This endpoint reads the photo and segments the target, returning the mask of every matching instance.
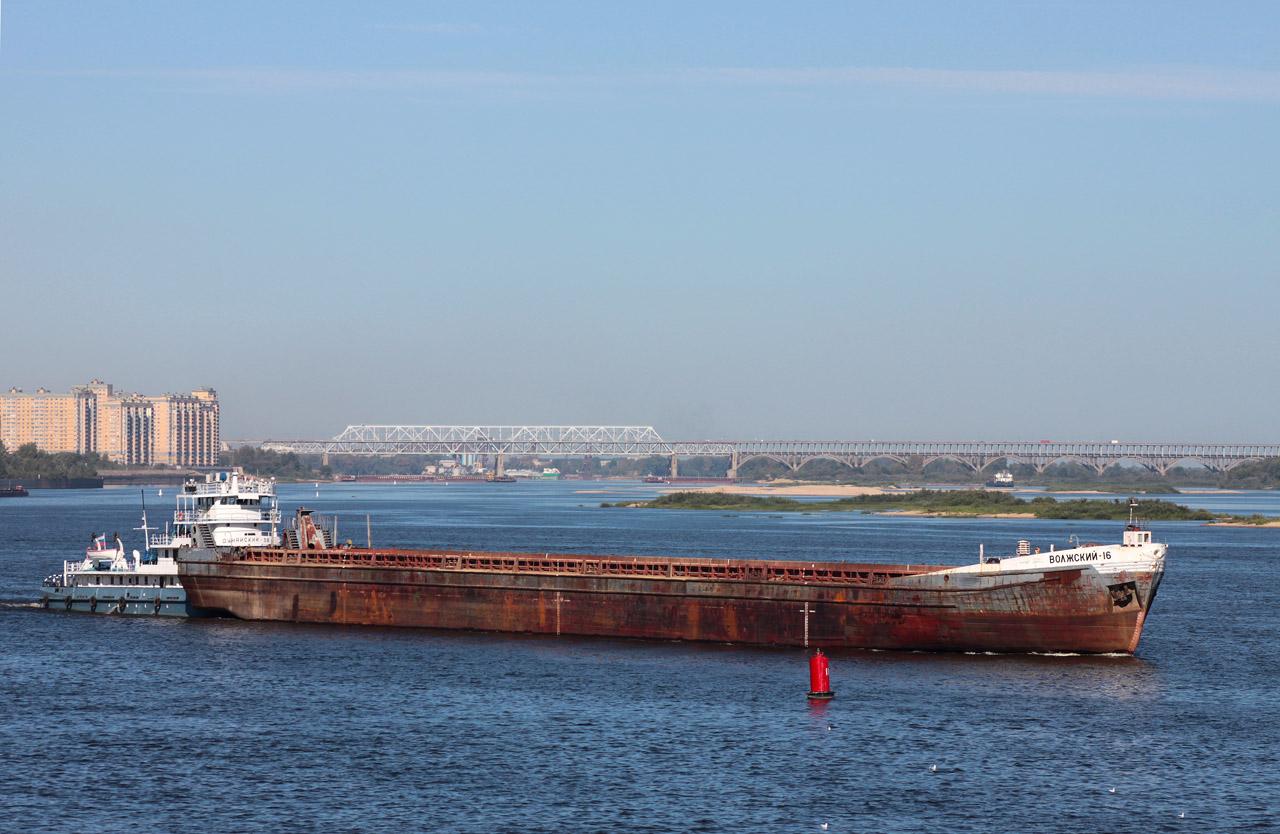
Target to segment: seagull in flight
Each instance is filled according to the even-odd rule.
[[[1109,793],[1113,793],[1112,794],[1116,793],[1117,788],[1113,787],[1109,789]]]
[[[931,772],[935,772],[939,769],[938,768],[936,764],[930,766],[930,768]]]
[[[822,823],[820,827],[824,830],[828,829],[829,825],[829,823]]]

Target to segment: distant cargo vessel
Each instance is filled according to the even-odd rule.
[[[993,476],[986,484],[987,487],[1000,488],[1011,488],[1015,486],[1014,478],[1008,470],[996,472]]]
[[[352,548],[338,545],[325,522],[300,509],[277,547],[199,548],[180,554],[179,575],[194,604],[245,619],[299,622],[723,642],[732,644],[933,651],[1133,653],[1164,570],[1166,547],[1130,519],[1120,543],[1040,551],[1021,541],[1015,554],[960,567],[753,560]]]

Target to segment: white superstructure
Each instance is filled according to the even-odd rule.
[[[280,517],[276,499],[274,481],[246,476],[236,473],[219,473],[206,476],[204,482],[188,481],[178,496],[173,521],[173,534],[159,534],[151,538],[151,549],[175,551],[184,545],[218,548],[227,547],[266,547],[278,544]]]

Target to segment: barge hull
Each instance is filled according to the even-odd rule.
[[[542,554],[461,554],[432,551],[261,551],[190,558],[181,562],[181,580],[193,605],[252,620],[717,642],[748,645],[946,651],[1133,653],[1161,571],[1122,573],[1119,577],[1134,593],[1116,595],[1116,576],[1085,570],[1004,572],[996,576],[963,576],[932,566],[809,565],[787,574],[787,563],[715,562],[723,577],[673,577],[677,563],[654,558],[635,562],[647,576],[586,573],[615,563],[585,561],[581,556],[548,563]],[[569,565],[575,572],[494,568],[506,557],[520,557],[510,563]],[[489,557],[487,569],[465,569],[463,559]]]

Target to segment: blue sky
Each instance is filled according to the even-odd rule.
[[[96,376],[151,395],[210,384],[221,394],[224,437],[329,437],[350,423],[653,424],[666,438],[1011,439],[1276,442],[1280,200],[1280,6],[1266,3],[646,3],[147,3],[9,2],[0,9],[0,284],[6,348],[0,352],[0,386],[65,388]]]

